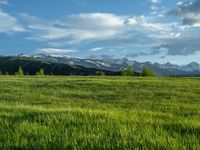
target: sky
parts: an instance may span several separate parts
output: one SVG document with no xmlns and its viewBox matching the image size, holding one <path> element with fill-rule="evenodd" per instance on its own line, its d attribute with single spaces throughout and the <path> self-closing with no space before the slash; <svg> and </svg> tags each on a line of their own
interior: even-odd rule
<svg viewBox="0 0 200 150">
<path fill-rule="evenodd" d="M 200 64 L 200 0 L 140 0 L 27 0 L 0 0 L 0 55 L 15 55 L 22 54 L 30 55 L 41 54 L 66 55 L 86 58 L 127 58 L 142 62 L 146 61 L 163 63 L 169 62 L 177 64 L 185 64 L 196 61 Z"/>
</svg>

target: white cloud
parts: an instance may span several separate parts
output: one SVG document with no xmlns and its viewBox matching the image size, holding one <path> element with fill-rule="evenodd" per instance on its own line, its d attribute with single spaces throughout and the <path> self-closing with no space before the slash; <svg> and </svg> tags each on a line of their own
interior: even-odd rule
<svg viewBox="0 0 200 150">
<path fill-rule="evenodd" d="M 179 2 L 178 1 L 177 6 L 180 6 L 184 4 L 184 2 Z"/>
<path fill-rule="evenodd" d="M 176 16 L 178 20 L 173 20 L 166 15 L 166 9 L 161 6 L 161 0 L 148 0 L 151 4 L 151 11 L 149 15 L 145 16 L 127 16 L 105 13 L 87 13 L 75 14 L 53 20 L 31 16 L 27 14 L 22 14 L 17 17 L 15 17 L 5 12 L 0 9 L 0 33 L 4 33 L 9 34 L 17 32 L 23 32 L 28 31 L 29 36 L 25 38 L 37 41 L 41 41 L 49 45 L 46 47 L 55 47 L 53 48 L 47 48 L 39 49 L 38 52 L 47 53 L 57 53 L 62 54 L 76 52 L 78 50 L 68 49 L 63 49 L 60 47 L 85 47 L 83 48 L 94 52 L 106 49 L 111 52 L 118 51 L 124 51 L 119 47 L 123 47 L 126 49 L 132 49 L 136 48 L 152 50 L 152 48 L 158 49 L 160 50 L 146 53 L 140 52 L 136 56 L 153 54 L 159 53 L 161 48 L 168 49 L 167 55 L 186 55 L 200 51 L 199 49 L 200 25 L 200 0 L 194 0 L 194 2 L 179 2 L 174 10 L 170 11 L 170 15 Z M 0 0 L 0 5 L 9 5 L 8 0 Z M 178 22 L 182 19 L 182 23 Z M 95 48 L 90 49 L 91 46 Z"/>
<path fill-rule="evenodd" d="M 22 14 L 21 18 L 25 25 L 31 35 L 29 39 L 46 42 L 50 47 L 68 47 L 74 46 L 87 48 L 92 46 L 96 47 L 88 50 L 95 52 L 106 48 L 107 49 L 114 48 L 116 51 L 119 50 L 123 51 L 118 47 L 124 47 L 128 49 L 135 48 L 141 48 L 148 49 L 151 51 L 153 48 L 160 49 L 152 52 L 154 53 L 148 52 L 153 55 L 161 52 L 160 48 L 168 49 L 168 55 L 174 55 L 173 51 L 172 53 L 173 46 L 168 46 L 171 44 L 177 44 L 172 41 L 177 41 L 181 43 L 182 36 L 185 35 L 181 32 L 185 32 L 186 28 L 176 22 L 172 22 L 171 19 L 167 20 L 167 18 L 149 15 L 150 16 L 118 16 L 114 14 L 96 13 L 88 13 L 84 14 L 76 14 L 64 17 L 59 19 L 53 20 L 48 20 L 28 15 L 29 14 Z M 40 52 L 47 53 L 62 53 L 76 52 L 76 50 L 71 50 L 51 48 L 46 48 L 44 49 L 40 49 Z M 184 55 L 187 54 L 185 51 L 178 51 L 178 48 L 176 46 L 176 54 Z M 186 51 L 188 51 L 191 45 L 189 45 Z M 145 53 L 141 53 L 138 55 L 146 55 Z"/>
<path fill-rule="evenodd" d="M 15 32 L 24 32 L 25 30 L 21 24 L 19 23 L 18 19 L 0 10 L 0 33 L 5 33 L 9 34 Z"/>
<path fill-rule="evenodd" d="M 141 24 L 141 28 L 144 30 L 150 30 L 154 31 L 159 30 L 168 30 L 169 29 L 169 25 L 168 24 L 156 23 L 150 23 L 144 22 L 146 23 Z"/>
<path fill-rule="evenodd" d="M 101 47 L 96 47 L 98 48 L 93 48 L 89 50 L 93 52 L 99 51 L 105 48 Z"/>
<path fill-rule="evenodd" d="M 170 35 L 171 37 L 175 37 L 176 38 L 181 36 L 181 33 L 171 33 Z"/>
<path fill-rule="evenodd" d="M 136 18 L 137 20 L 137 27 L 139 27 L 139 30 L 145 32 L 149 31 L 154 32 L 158 34 L 169 32 L 172 32 L 176 27 L 177 29 L 177 24 L 173 22 L 168 22 L 165 20 L 160 20 L 156 17 L 152 16 L 141 16 Z"/>
<path fill-rule="evenodd" d="M 106 42 L 120 45 L 121 44 L 142 44 L 140 43 L 136 43 L 136 39 L 138 39 L 138 34 L 146 34 L 146 36 L 153 34 L 163 36 L 161 35 L 166 35 L 167 31 L 169 36 L 172 30 L 173 32 L 173 25 L 171 24 L 159 22 L 153 17 L 148 17 L 144 16 L 138 17 L 122 16 L 118 16 L 113 14 L 95 13 L 89 13 L 87 14 L 77 14 L 71 15 L 61 19 L 53 20 L 47 20 L 27 15 L 29 14 L 22 14 L 21 16 L 27 24 L 27 28 L 31 31 L 32 35 L 29 39 L 40 41 L 46 41 L 50 46 L 57 47 L 62 47 L 72 45 L 77 45 L 89 42 L 89 43 L 102 41 Z"/>
<path fill-rule="evenodd" d="M 43 48 L 38 50 L 39 53 L 54 54 L 61 54 L 74 53 L 79 51 L 77 50 L 67 49 L 63 49 L 49 48 Z"/>
<path fill-rule="evenodd" d="M 125 24 L 135 26 L 137 24 L 137 20 L 134 18 L 130 18 L 126 20 L 125 20 L 124 24 L 125 22 Z"/>
<path fill-rule="evenodd" d="M 150 1 L 154 4 L 159 4 L 160 2 L 160 0 L 152 0 Z"/>
<path fill-rule="evenodd" d="M 33 31 L 34 35 L 28 39 L 32 39 L 40 41 L 48 41 L 60 39 L 61 40 L 65 39 L 67 44 L 78 44 L 85 41 L 105 40 L 114 38 L 119 35 L 125 32 L 124 30 L 126 25 L 124 23 L 124 18 L 120 16 L 117 16 L 113 14 L 97 13 L 89 13 L 87 14 L 81 14 L 71 15 L 64 18 L 50 21 L 27 15 L 28 14 L 23 14 L 21 15 L 24 20 L 28 25 L 27 29 L 28 28 Z"/>
<path fill-rule="evenodd" d="M 151 6 L 151 12 L 152 10 L 151 15 L 155 16 L 159 15 L 160 11 L 159 13 L 159 7 L 158 6 L 161 1 L 159 0 L 151 0 L 152 5 Z"/>
</svg>

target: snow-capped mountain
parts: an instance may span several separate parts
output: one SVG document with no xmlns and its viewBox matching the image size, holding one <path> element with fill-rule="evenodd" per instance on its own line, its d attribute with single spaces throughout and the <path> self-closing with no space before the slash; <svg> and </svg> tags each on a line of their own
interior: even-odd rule
<svg viewBox="0 0 200 150">
<path fill-rule="evenodd" d="M 164 64 L 147 62 L 139 62 L 125 58 L 120 59 L 110 58 L 97 58 L 99 59 L 91 58 L 83 58 L 67 56 L 59 55 L 53 55 L 37 54 L 39 55 L 29 56 L 31 57 L 38 60 L 44 61 L 48 61 L 57 63 L 61 63 L 70 65 L 83 66 L 89 68 L 93 68 L 105 70 L 116 71 L 120 71 L 125 70 L 128 66 L 132 66 L 136 72 L 141 72 L 143 68 L 143 67 L 147 67 L 151 68 L 156 75 L 163 76 L 167 76 L 171 74 L 174 74 L 182 76 L 200 76 L 200 64 L 193 62 L 187 65 L 180 65 L 172 64 L 168 62 Z M 19 57 L 23 57 L 25 56 L 21 56 Z"/>
<path fill-rule="evenodd" d="M 200 64 L 196 63 L 197 62 L 193 62 L 185 66 L 182 66 L 183 70 L 186 71 L 192 72 L 196 71 L 200 71 Z"/>
</svg>

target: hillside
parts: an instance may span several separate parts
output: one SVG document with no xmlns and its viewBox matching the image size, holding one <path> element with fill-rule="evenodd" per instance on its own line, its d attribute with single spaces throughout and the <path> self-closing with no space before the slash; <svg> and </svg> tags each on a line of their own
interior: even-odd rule
<svg viewBox="0 0 200 150">
<path fill-rule="evenodd" d="M 82 66 L 74 65 L 70 65 L 65 63 L 53 62 L 45 60 L 39 60 L 35 58 L 23 57 L 0 57 L 0 71 L 5 74 L 6 72 L 9 74 L 13 74 L 17 72 L 20 65 L 23 68 L 24 72 L 30 75 L 35 75 L 37 71 L 43 68 L 45 72 L 45 74 L 49 75 L 53 74 L 54 75 L 95 75 L 97 71 L 102 71 L 107 75 L 119 75 L 119 72 L 100 69 L 94 68 L 89 68 Z"/>
</svg>

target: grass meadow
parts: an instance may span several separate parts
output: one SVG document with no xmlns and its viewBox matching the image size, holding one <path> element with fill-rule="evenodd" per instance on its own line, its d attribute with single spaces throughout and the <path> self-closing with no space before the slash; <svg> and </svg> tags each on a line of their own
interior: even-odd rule
<svg viewBox="0 0 200 150">
<path fill-rule="evenodd" d="M 0 149 L 96 149 L 94 150 L 103 149 L 173 149 L 200 149 L 200 78 L 167 78 L 149 77 L 145 78 L 141 77 L 48 77 L 34 77 L 0 76 Z"/>
</svg>

